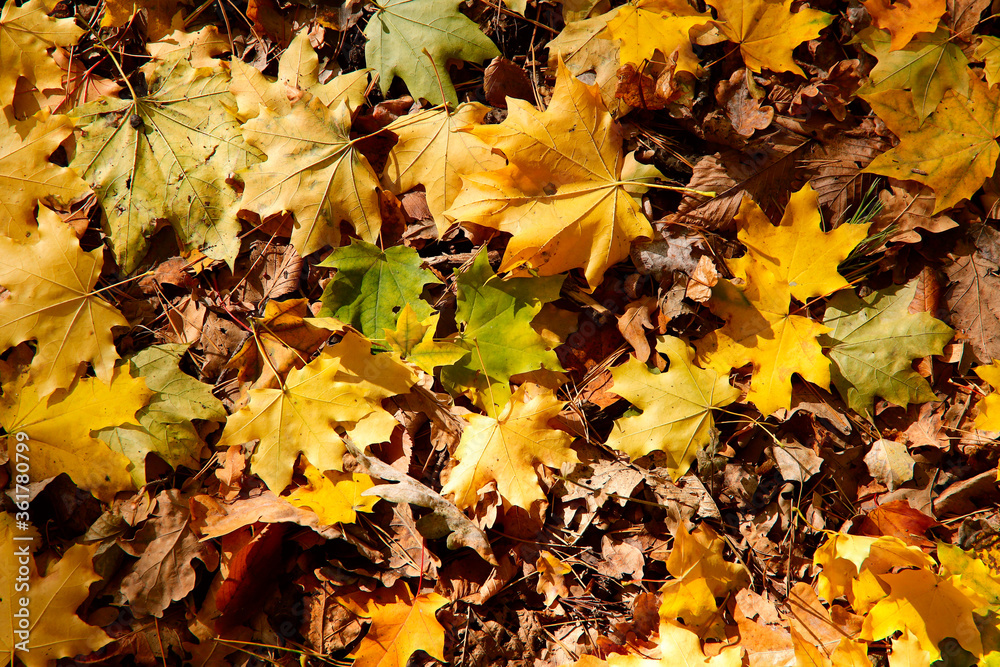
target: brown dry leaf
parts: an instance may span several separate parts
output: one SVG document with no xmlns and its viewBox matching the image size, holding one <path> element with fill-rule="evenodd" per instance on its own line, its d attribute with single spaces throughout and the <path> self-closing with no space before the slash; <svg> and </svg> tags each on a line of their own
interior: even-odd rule
<svg viewBox="0 0 1000 667">
<path fill-rule="evenodd" d="M 484 73 L 484 90 L 488 104 L 496 107 L 506 109 L 507 105 L 506 99 L 510 97 L 527 101 L 533 104 L 535 100 L 534 87 L 523 68 L 502 56 L 498 56 L 491 61 Z"/>
<path fill-rule="evenodd" d="M 959 226 L 956 221 L 944 214 L 933 215 L 935 197 L 930 189 L 922 185 L 914 192 L 914 187 L 904 188 L 903 182 L 890 180 L 891 190 L 884 190 L 878 194 L 883 209 L 872 219 L 873 225 L 869 233 L 875 234 L 887 229 L 892 225 L 893 229 L 884 242 L 909 243 L 918 243 L 923 239 L 917 229 L 922 229 L 932 233 L 938 233 Z"/>
<path fill-rule="evenodd" d="M 718 283 L 720 276 L 716 266 L 708 255 L 703 255 L 699 260 L 695 269 L 691 274 L 686 289 L 685 296 L 699 303 L 705 303 L 710 300 L 712 293 L 712 288 Z"/>
<path fill-rule="evenodd" d="M 289 502 L 264 488 L 253 496 L 223 503 L 213 497 L 204 494 L 195 496 L 191 499 L 191 529 L 202 538 L 218 538 L 257 523 L 272 523 L 289 522 L 313 529 L 318 534 L 329 539 L 334 539 L 342 536 L 340 530 L 333 526 L 321 526 L 318 516 L 314 512 L 296 507 Z"/>
<path fill-rule="evenodd" d="M 536 591 L 544 595 L 546 607 L 550 607 L 560 598 L 569 596 L 570 592 L 565 582 L 565 577 L 572 572 L 572 568 L 549 551 L 543 550 L 536 561 L 535 566 L 538 576 L 538 581 L 536 585 Z"/>
<path fill-rule="evenodd" d="M 119 545 L 129 554 L 140 557 L 122 581 L 121 587 L 136 614 L 161 617 L 171 602 L 181 600 L 193 590 L 196 580 L 193 559 L 201 560 L 211 572 L 219 566 L 219 555 L 214 546 L 205 542 L 200 542 L 191 527 L 191 514 L 187 500 L 178 489 L 166 489 L 157 496 L 157 511 L 131 541 L 120 541 Z"/>
<path fill-rule="evenodd" d="M 715 96 L 718 103 L 722 107 L 737 133 L 745 137 L 750 137 L 758 130 L 764 130 L 770 125 L 774 115 L 774 107 L 762 106 L 760 101 L 753 96 L 747 84 L 747 77 L 753 76 L 747 70 L 741 69 L 733 72 L 728 81 L 720 81 L 716 88 Z"/>
<path fill-rule="evenodd" d="M 994 271 L 1000 263 L 1000 233 L 985 225 L 972 225 L 969 230 L 970 243 L 965 243 L 958 246 L 955 253 L 949 256 L 951 263 L 943 267 L 950 283 L 945 296 L 945 305 L 950 313 L 950 322 L 961 336 L 970 342 L 975 356 L 980 363 L 989 363 L 994 359 L 1000 358 L 1000 278 Z"/>
<path fill-rule="evenodd" d="M 618 319 L 617 326 L 622 335 L 635 350 L 635 357 L 643 363 L 649 360 L 651 349 L 647 337 L 646 330 L 652 329 L 654 325 L 650 318 L 651 314 L 658 308 L 658 300 L 654 297 L 648 296 L 632 302 L 627 305 L 624 312 Z"/>
<path fill-rule="evenodd" d="M 857 131 L 840 133 L 824 141 L 812 145 L 807 153 L 801 157 L 801 164 L 808 172 L 811 185 L 817 193 L 821 204 L 828 214 L 828 219 L 838 224 L 860 204 L 874 179 L 870 174 L 860 173 L 874 158 L 888 148 L 887 143 L 861 128 Z"/>
<path fill-rule="evenodd" d="M 640 70 L 633 63 L 626 63 L 617 72 L 617 86 L 615 92 L 615 97 L 631 107 L 651 111 L 662 109 L 667 105 L 667 100 L 660 96 L 657 89 L 657 80 Z"/>
</svg>

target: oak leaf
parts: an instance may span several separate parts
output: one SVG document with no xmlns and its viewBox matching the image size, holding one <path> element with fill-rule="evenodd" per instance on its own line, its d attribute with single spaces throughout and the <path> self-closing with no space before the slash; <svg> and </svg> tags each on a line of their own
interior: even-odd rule
<svg viewBox="0 0 1000 667">
<path fill-rule="evenodd" d="M 240 207 L 262 218 L 289 211 L 296 217 L 290 242 L 303 257 L 329 245 L 338 248 L 341 239 L 340 222 L 346 220 L 352 225 L 360 238 L 372 244 L 378 236 L 381 226 L 378 197 L 378 179 L 367 160 L 357 149 L 350 137 L 351 111 L 346 101 L 330 110 L 317 98 L 302 98 L 287 114 L 265 109 L 241 127 L 247 142 L 267 154 L 267 161 L 251 166 L 243 175 L 246 185 Z"/>
<path fill-rule="evenodd" d="M 149 240 L 159 221 L 169 221 L 182 248 L 201 251 L 212 258 L 233 262 L 239 250 L 238 195 L 226 182 L 230 174 L 259 159 L 246 148 L 238 123 L 225 107 L 233 105 L 228 76 L 223 68 L 194 68 L 184 59 L 145 66 L 139 84 L 119 99 L 107 97 L 72 110 L 81 130 L 76 155 L 70 165 L 92 186 L 105 212 L 115 254 L 122 272 L 130 273 L 138 267 L 149 246 Z"/>
<path fill-rule="evenodd" d="M 370 629 L 350 657 L 354 658 L 354 667 L 405 667 L 415 651 L 422 650 L 433 658 L 444 662 L 444 628 L 435 616 L 437 610 L 449 603 L 447 599 L 434 592 L 414 596 L 403 581 L 398 581 L 392 588 L 379 590 L 374 594 L 356 593 L 340 600 L 349 610 L 371 621 Z"/>
<path fill-rule="evenodd" d="M 224 423 L 227 416 L 223 403 L 212 394 L 212 386 L 201 382 L 183 372 L 179 365 L 187 349 L 185 344 L 166 344 L 148 347 L 129 359 L 133 377 L 142 377 L 153 394 L 149 403 L 136 414 L 138 425 L 126 424 L 100 430 L 96 434 L 114 450 L 123 453 L 131 462 L 131 473 L 136 487 L 146 485 L 145 460 L 148 454 L 154 453 L 174 468 L 181 465 L 195 469 L 199 467 L 199 455 L 204 442 L 192 420 L 202 420 Z"/>
<path fill-rule="evenodd" d="M 126 369 L 118 368 L 107 385 L 96 378 L 81 379 L 69 390 L 60 390 L 48 396 L 39 395 L 38 387 L 30 382 L 30 372 L 23 371 L 3 387 L 3 394 L 0 398 L 0 421 L 8 434 L 26 433 L 32 442 L 31 474 L 34 481 L 50 478 L 65 472 L 80 488 L 93 492 L 101 501 L 110 502 L 116 492 L 133 488 L 133 480 L 128 471 L 131 465 L 126 457 L 91 435 L 91 431 L 126 423 L 137 424 L 136 414 L 153 395 L 142 379 L 130 376 Z M 12 451 L 13 435 L 7 435 L 8 452 Z"/>
<path fill-rule="evenodd" d="M 710 14 L 696 12 L 686 0 L 637 0 L 617 8 L 617 14 L 608 22 L 604 37 L 621 40 L 620 55 L 621 64 L 629 63 L 640 64 L 646 60 L 653 60 L 656 51 L 660 52 L 663 58 L 668 58 L 677 50 L 676 71 L 685 71 L 696 75 L 700 69 L 699 61 L 693 50 L 690 32 L 693 28 L 707 25 L 713 20 Z"/>
<path fill-rule="evenodd" d="M 48 48 L 57 46 L 68 48 L 75 44 L 84 31 L 75 25 L 73 17 L 59 19 L 48 16 L 57 4 L 57 0 L 30 0 L 19 6 L 12 0 L 7 0 L 0 11 L 0 108 L 9 105 L 12 101 L 18 76 L 24 77 L 39 90 L 61 88 L 63 72 L 46 52 Z"/>
<path fill-rule="evenodd" d="M 501 279 L 492 272 L 486 252 L 481 252 L 468 270 L 458 275 L 456 319 L 460 324 L 460 336 L 453 341 L 467 352 L 454 363 L 442 368 L 441 379 L 445 386 L 472 394 L 473 399 L 494 416 L 511 396 L 509 380 L 512 376 L 541 369 L 562 370 L 551 344 L 530 325 L 545 303 L 557 300 L 564 277 Z"/>
<path fill-rule="evenodd" d="M 433 310 L 420 296 L 425 285 L 441 283 L 435 275 L 421 266 L 423 261 L 414 249 L 401 245 L 384 249 L 357 239 L 351 245 L 335 249 L 319 266 L 334 268 L 338 270 L 322 291 L 320 317 L 332 316 L 354 327 L 370 339 L 381 339 L 386 329 L 395 327 L 402 304 L 407 304 L 420 320 L 429 317 Z"/>
<path fill-rule="evenodd" d="M 331 525 L 341 523 L 354 523 L 358 512 L 372 512 L 375 504 L 380 498 L 368 496 L 361 496 L 363 492 L 375 486 L 370 476 L 360 473 L 343 472 L 334 470 L 322 472 L 307 462 L 302 474 L 307 478 L 307 484 L 297 487 L 286 498 L 292 505 L 311 510 L 317 514 L 322 525 Z"/>
<path fill-rule="evenodd" d="M 935 396 L 926 380 L 912 368 L 912 360 L 929 355 L 940 354 L 954 334 L 952 329 L 926 312 L 912 314 L 907 311 L 917 287 L 915 282 L 907 286 L 899 286 L 872 293 L 860 299 L 851 291 L 840 292 L 830 300 L 823 321 L 831 330 L 821 340 L 833 363 L 831 371 L 834 385 L 850 407 L 860 414 L 870 418 L 874 398 L 878 396 L 903 407 L 909 404 L 934 400 Z"/>
<path fill-rule="evenodd" d="M 989 431 L 1000 431 L 1000 360 L 994 360 L 992 364 L 980 366 L 973 368 L 974 372 L 991 387 L 992 391 L 981 399 L 978 405 L 979 413 L 974 421 L 976 428 Z"/>
<path fill-rule="evenodd" d="M 345 99 L 351 109 L 356 109 L 363 103 L 369 70 L 363 69 L 340 75 L 323 84 L 319 82 L 319 59 L 309 40 L 308 34 L 304 31 L 297 34 L 279 58 L 277 78 L 272 80 L 252 65 L 235 59 L 230 63 L 232 74 L 229 89 L 236 102 L 236 116 L 243 122 L 258 116 L 262 107 L 279 116 L 290 112 L 294 104 L 306 93 L 316 96 L 327 108 L 336 108 Z"/>
<path fill-rule="evenodd" d="M 467 423 L 454 457 L 458 462 L 442 490 L 442 494 L 455 493 L 455 505 L 461 508 L 476 506 L 479 490 L 494 481 L 505 504 L 529 509 L 532 503 L 545 499 L 535 468 L 538 463 L 557 468 L 565 463 L 575 463 L 579 460 L 569 445 L 573 437 L 548 425 L 566 404 L 557 399 L 551 390 L 524 383 L 513 395 L 496 418 L 482 415 L 466 415 Z"/>
<path fill-rule="evenodd" d="M 538 577 L 536 592 L 544 595 L 546 607 L 550 607 L 559 597 L 567 597 L 571 594 L 565 582 L 565 577 L 572 572 L 572 567 L 547 550 L 543 550 L 536 561 L 535 566 Z"/>
<path fill-rule="evenodd" d="M 110 383 L 117 355 L 111 330 L 116 326 L 127 327 L 128 323 L 115 307 L 109 304 L 94 288 L 100 276 L 103 263 L 103 253 L 101 247 L 84 253 L 71 228 L 54 211 L 40 207 L 37 230 L 28 233 L 28 242 L 19 243 L 0 236 L 0 284 L 10 292 L 0 304 L 0 350 L 5 350 L 25 341 L 34 340 L 37 350 L 31 364 L 29 377 L 41 399 L 57 389 L 68 387 L 81 373 L 81 366 L 87 362 L 93 365 L 96 374 L 105 384 Z"/>
<path fill-rule="evenodd" d="M 399 138 L 391 150 L 381 180 L 384 187 L 398 196 L 421 184 L 425 187 L 427 205 L 435 222 L 439 236 L 443 235 L 451 224 L 443 213 L 452 205 L 462 186 L 462 175 L 502 168 L 505 162 L 503 158 L 493 153 L 491 146 L 474 134 L 458 131 L 468 126 L 481 123 L 490 109 L 478 103 L 461 104 L 452 114 L 443 109 L 432 109 L 401 117 L 386 127 Z"/>
<path fill-rule="evenodd" d="M 376 69 L 383 94 L 387 92 L 395 76 L 400 76 L 404 80 L 411 95 L 415 98 L 422 98 L 434 104 L 446 103 L 453 107 L 458 105 L 457 94 L 448 74 L 447 63 L 449 59 L 479 62 L 499 56 L 500 52 L 490 39 L 483 34 L 475 23 L 458 11 L 459 0 L 386 0 L 376 6 L 376 12 L 369 20 L 364 33 L 368 40 L 365 47 L 365 62 Z"/>
<path fill-rule="evenodd" d="M 279 493 L 290 484 L 295 460 L 301 452 L 320 470 L 343 470 L 343 456 L 347 448 L 335 429 L 340 426 L 361 447 L 388 440 L 396 422 L 380 405 L 381 400 L 389 396 L 408 392 L 415 380 L 413 373 L 389 353 L 371 355 L 371 343 L 349 330 L 340 342 L 327 348 L 303 368 L 291 370 L 280 388 L 251 389 L 249 405 L 230 417 L 219 443 L 220 448 L 260 439 L 251 462 L 251 470 L 261 478 L 273 492 Z"/>
<path fill-rule="evenodd" d="M 54 663 L 59 659 L 90 653 L 113 641 L 102 629 L 85 623 L 76 613 L 77 608 L 88 599 L 90 585 L 102 578 L 93 569 L 92 561 L 99 545 L 73 544 L 58 560 L 50 562 L 44 575 L 37 571 L 34 559 L 30 552 L 32 541 L 14 542 L 14 515 L 4 512 L 0 517 L 0 589 L 0 662 L 13 665 L 15 657 L 27 667 L 43 667 Z M 17 536 L 38 539 L 38 534 L 33 527 L 28 532 L 18 527 Z M 19 601 L 27 598 L 29 617 L 15 617 L 15 613 L 23 609 Z M 29 622 L 24 635 L 19 634 L 21 619 Z M 19 565 L 30 572 L 25 578 L 19 575 Z M 16 645 L 23 641 L 28 650 L 16 649 Z M 22 556 L 14 556 L 22 548 L 28 549 Z M 23 588 L 25 580 L 30 589 Z"/>
<path fill-rule="evenodd" d="M 750 197 L 744 197 L 736 218 L 740 230 L 737 236 L 748 249 L 747 255 L 729 262 L 734 276 L 746 284 L 741 290 L 732 281 L 719 281 L 714 288 L 710 308 L 727 322 L 725 326 L 696 342 L 699 363 L 720 373 L 752 363 L 754 373 L 747 397 L 765 415 L 790 406 L 792 373 L 797 373 L 804 379 L 826 388 L 830 380 L 830 362 L 823 355 L 817 337 L 830 329 L 805 317 L 789 313 L 791 296 L 801 301 L 833 292 L 849 284 L 837 271 L 837 267 L 866 235 L 867 225 L 843 225 L 829 233 L 823 231 L 815 192 L 808 185 L 792 195 L 779 225 L 775 228 Z"/>
<path fill-rule="evenodd" d="M 904 47 L 898 50 L 894 48 L 889 33 L 869 28 L 858 34 L 858 41 L 867 52 L 878 59 L 878 63 L 869 74 L 868 84 L 858 93 L 863 97 L 891 90 L 910 90 L 913 96 L 913 105 L 918 121 L 922 121 L 933 112 L 950 89 L 957 95 L 968 97 L 970 81 L 968 68 L 969 62 L 948 30 L 943 28 L 931 33 L 918 35 Z"/>
<path fill-rule="evenodd" d="M 642 414 L 617 420 L 607 441 L 607 445 L 624 452 L 634 459 L 660 449 L 668 454 L 667 468 L 675 480 L 683 476 L 694 461 L 698 451 L 710 443 L 714 426 L 713 410 L 738 400 L 740 392 L 729 384 L 728 376 L 693 366 L 694 352 L 683 340 L 672 337 L 660 337 L 656 350 L 667 357 L 669 366 L 665 372 L 653 374 L 646 364 L 630 356 L 626 363 L 611 370 L 614 382 L 610 390 L 642 409 Z"/>
<path fill-rule="evenodd" d="M 195 587 L 196 573 L 192 560 L 200 559 L 211 572 L 219 566 L 219 554 L 213 544 L 201 541 L 191 528 L 191 515 L 188 500 L 179 489 L 166 489 L 156 497 L 157 508 L 154 514 L 136 534 L 133 540 L 120 543 L 127 553 L 140 558 L 121 582 L 121 590 L 128 599 L 134 613 L 161 617 L 171 602 L 184 599 Z"/>
<path fill-rule="evenodd" d="M 84 197 L 89 191 L 87 185 L 70 169 L 58 166 L 49 161 L 50 155 L 72 134 L 73 124 L 67 115 L 51 115 L 42 111 L 26 136 L 22 137 L 17 126 L 5 123 L 0 124 L 0 189 L 4 194 L 4 204 L 0 209 L 0 234 L 19 242 L 25 240 L 36 228 L 34 209 L 37 200 L 51 203 L 52 198 L 67 202 Z"/>
<path fill-rule="evenodd" d="M 507 119 L 499 125 L 476 126 L 468 130 L 505 154 L 509 165 L 499 170 L 463 176 L 463 188 L 446 215 L 457 220 L 478 224 L 512 234 L 500 270 L 509 271 L 524 265 L 547 277 L 576 268 L 582 268 L 591 290 L 601 282 L 607 268 L 627 257 L 633 239 L 652 235 L 652 229 L 634 196 L 645 190 L 637 180 L 659 175 L 654 168 L 638 164 L 632 154 L 622 155 L 622 127 L 610 116 L 597 88 L 583 83 L 560 64 L 552 102 L 542 113 L 523 100 L 510 100 Z"/>
<path fill-rule="evenodd" d="M 800 7 L 796 13 L 791 12 L 792 0 L 707 0 L 708 4 L 717 10 L 719 18 L 716 22 L 723 35 L 730 41 L 739 45 L 744 62 L 749 69 L 760 74 L 762 67 L 777 72 L 789 71 L 804 77 L 804 71 L 793 61 L 793 49 L 801 43 L 819 36 L 820 31 L 833 21 L 834 16 L 808 7 Z"/>
<path fill-rule="evenodd" d="M 898 0 L 893 3 L 888 0 L 861 0 L 877 27 L 890 33 L 892 37 L 890 47 L 893 51 L 905 47 L 917 33 L 927 32 L 932 33 L 936 31 L 940 20 L 946 10 L 946 0 Z"/>
</svg>

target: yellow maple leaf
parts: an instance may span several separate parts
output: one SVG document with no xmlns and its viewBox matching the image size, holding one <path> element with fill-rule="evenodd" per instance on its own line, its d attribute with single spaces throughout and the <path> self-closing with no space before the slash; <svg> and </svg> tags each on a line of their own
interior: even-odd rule
<svg viewBox="0 0 1000 667">
<path fill-rule="evenodd" d="M 378 590 L 375 594 L 355 593 L 340 600 L 341 604 L 356 614 L 371 620 L 371 627 L 356 649 L 350 655 L 354 660 L 354 667 L 405 667 L 415 651 L 422 650 L 437 660 L 444 661 L 444 629 L 435 616 L 437 610 L 449 603 L 447 599 L 434 592 L 414 596 L 403 581 L 399 581 L 391 588 Z"/>
<path fill-rule="evenodd" d="M 930 653 L 922 648 L 918 639 L 910 631 L 905 630 L 901 637 L 892 640 L 892 650 L 888 657 L 889 667 L 930 667 Z"/>
<path fill-rule="evenodd" d="M 57 0 L 30 0 L 19 6 L 12 0 L 7 0 L 0 11 L 0 108 L 12 102 L 17 78 L 22 75 L 39 90 L 61 88 L 63 71 L 46 52 L 48 48 L 57 46 L 68 48 L 75 44 L 84 31 L 76 26 L 73 18 L 56 19 L 47 15 L 58 5 Z"/>
<path fill-rule="evenodd" d="M 881 574 L 896 566 L 905 566 L 930 569 L 935 565 L 935 561 L 918 547 L 908 545 L 898 538 L 889 536 L 869 537 L 829 532 L 827 541 L 817 549 L 814 555 L 814 563 L 822 568 L 816 586 L 819 595 L 829 602 L 842 595 L 853 596 L 852 582 L 863 572 Z"/>
<path fill-rule="evenodd" d="M 462 187 L 462 175 L 503 168 L 505 162 L 503 158 L 493 153 L 490 145 L 472 133 L 458 131 L 463 128 L 480 123 L 491 109 L 478 103 L 467 103 L 459 106 L 453 114 L 441 109 L 432 109 L 401 117 L 385 128 L 397 135 L 398 141 L 390 152 L 381 181 L 384 187 L 395 194 L 402 194 L 421 184 L 425 187 L 427 205 L 434 219 L 439 235 L 443 235 L 451 224 L 443 213 L 451 206 Z"/>
<path fill-rule="evenodd" d="M 940 19 L 946 11 L 946 0 L 898 0 L 891 4 L 889 0 L 862 0 L 862 3 L 868 11 L 873 21 L 878 28 L 888 31 L 892 35 L 891 50 L 903 49 L 918 32 L 933 32 L 937 29 Z"/>
<path fill-rule="evenodd" d="M 498 491 L 504 503 L 528 509 L 533 502 L 545 499 L 534 468 L 538 462 L 552 467 L 579 462 L 576 454 L 569 446 L 572 439 L 568 433 L 548 427 L 548 421 L 556 416 L 566 403 L 557 399 L 551 390 L 526 383 L 518 388 L 497 418 L 479 415 L 466 415 L 467 426 L 464 430 L 454 457 L 458 462 L 441 494 L 455 493 L 455 504 L 461 508 L 474 506 L 478 499 L 478 491 L 492 480 L 496 482 Z"/>
<path fill-rule="evenodd" d="M 619 8 L 614 18 L 608 21 L 607 28 L 600 36 L 621 39 L 620 62 L 640 64 L 645 60 L 653 60 L 657 49 L 665 59 L 678 52 L 676 71 L 686 71 L 696 75 L 700 69 L 699 61 L 693 50 L 689 31 L 698 26 L 708 25 L 712 20 L 711 14 L 696 12 L 686 0 L 636 0 Z"/>
<path fill-rule="evenodd" d="M 886 91 L 877 96 L 864 96 L 879 116 L 901 140 L 896 147 L 879 156 L 865 168 L 865 172 L 921 182 L 932 188 L 936 196 L 934 215 L 972 196 L 994 172 L 1000 151 L 996 138 L 1000 136 L 1000 91 L 971 76 L 969 96 L 948 92 L 934 110 L 921 124 L 914 108 L 913 97 L 909 92 L 900 90 Z"/>
<path fill-rule="evenodd" d="M 388 440 L 397 421 L 380 406 L 381 399 L 408 391 L 415 381 L 414 374 L 393 355 L 387 353 L 372 355 L 370 342 L 349 330 L 340 342 L 327 348 L 303 368 L 291 370 L 280 388 L 251 389 L 249 405 L 230 417 L 219 443 L 220 448 L 260 439 L 251 462 L 251 469 L 277 494 L 290 485 L 294 463 L 299 453 L 304 453 L 321 470 L 343 470 L 343 456 L 347 448 L 335 428 L 344 429 L 359 447 Z"/>
<path fill-rule="evenodd" d="M 110 502 L 117 491 L 135 488 L 129 471 L 132 465 L 128 458 L 91 435 L 91 431 L 124 424 L 139 424 L 134 414 L 148 402 L 152 395 L 142 378 L 133 378 L 126 367 L 117 369 L 108 385 L 95 378 L 80 379 L 69 391 L 61 390 L 45 398 L 30 380 L 30 372 L 22 372 L 3 387 L 3 394 L 0 398 L 0 422 L 9 435 L 6 436 L 8 452 L 12 452 L 16 433 L 26 433 L 32 451 L 31 462 L 32 482 L 65 473 L 81 488 L 93 492 L 101 501 Z"/>
<path fill-rule="evenodd" d="M 941 658 L 939 643 L 950 636 L 956 639 L 962 647 L 977 657 L 982 655 L 983 645 L 972 612 L 977 605 L 951 582 L 951 578 L 945 579 L 926 569 L 911 569 L 893 573 L 880 574 L 879 578 L 890 587 L 890 594 L 874 606 L 865 618 L 860 638 L 875 642 L 893 635 L 896 631 L 908 630 L 914 634 L 923 650 L 928 651 L 933 662 Z"/>
<path fill-rule="evenodd" d="M 752 363 L 753 374 L 747 398 L 765 415 L 789 406 L 791 397 L 791 377 L 793 373 L 824 388 L 830 384 L 830 363 L 816 338 L 831 329 L 808 318 L 790 313 L 790 297 L 803 301 L 847 287 L 848 283 L 837 271 L 837 267 L 867 234 L 867 225 L 845 224 L 830 232 L 823 232 L 816 193 L 808 184 L 792 195 L 778 227 L 773 226 L 757 205 L 748 197 L 744 197 L 736 218 L 739 228 L 738 238 L 749 249 L 746 255 L 729 263 L 736 279 L 744 283 L 742 290 L 731 281 L 720 281 L 714 288 L 710 308 L 727 322 L 725 326 L 696 342 L 699 363 L 722 373 Z"/>
<path fill-rule="evenodd" d="M 362 473 L 351 473 L 334 470 L 323 472 L 307 462 L 303 473 L 308 480 L 307 484 L 297 488 L 285 498 L 295 506 L 312 510 L 319 518 L 322 525 L 331 525 L 339 523 L 354 523 L 358 512 L 371 512 L 379 497 L 361 496 L 362 492 L 375 486 L 371 477 Z"/>
<path fill-rule="evenodd" d="M 1000 431 L 1000 360 L 993 360 L 992 364 L 980 366 L 973 369 L 975 373 L 992 387 L 992 392 L 982 398 L 978 405 L 979 411 L 974 423 L 977 428 L 990 431 Z"/>
<path fill-rule="evenodd" d="M 40 667 L 53 664 L 59 659 L 90 653 L 113 641 L 101 628 L 88 625 L 77 616 L 76 609 L 88 598 L 90 585 L 102 578 L 94 572 L 92 560 L 100 544 L 73 545 L 58 560 L 50 562 L 44 575 L 38 572 L 34 561 L 32 540 L 15 541 L 13 514 L 3 513 L 0 517 L 0 600 L 0 662 L 13 665 L 15 656 L 27 667 Z M 39 538 L 37 531 L 32 527 L 28 532 L 19 528 L 17 537 Z M 29 571 L 26 577 L 19 576 L 19 566 Z M 22 606 L 21 600 L 27 600 L 27 606 Z"/>
<path fill-rule="evenodd" d="M 340 246 L 340 223 L 347 220 L 363 240 L 374 243 L 381 228 L 378 195 L 378 179 L 365 157 L 358 151 L 350 137 L 351 111 L 346 101 L 330 110 L 316 97 L 299 100 L 288 113 L 279 113 L 266 108 L 242 126 L 246 142 L 264 152 L 268 159 L 252 166 L 244 173 L 245 187 L 240 207 L 262 218 L 289 211 L 296 217 L 291 241 L 300 255 L 306 256 L 327 245 Z"/>
<path fill-rule="evenodd" d="M 758 73 L 764 68 L 777 72 L 789 71 L 805 77 L 804 71 L 793 61 L 793 49 L 803 42 L 818 37 L 821 30 L 833 21 L 835 16 L 803 6 L 795 13 L 791 12 L 792 0 L 705 0 L 719 13 L 718 27 L 729 41 L 739 44 L 744 62 L 749 69 Z"/>
<path fill-rule="evenodd" d="M 668 371 L 654 375 L 646 364 L 631 356 L 625 364 L 611 370 L 615 385 L 610 389 L 643 410 L 643 414 L 616 420 L 606 445 L 624 452 L 634 459 L 656 450 L 667 452 L 669 473 L 675 480 L 684 475 L 696 457 L 697 451 L 709 444 L 714 423 L 712 410 L 735 402 L 741 393 L 729 384 L 728 376 L 693 366 L 694 352 L 683 340 L 672 337 L 661 337 L 655 348 L 669 360 Z"/>
<path fill-rule="evenodd" d="M 434 313 L 421 323 L 408 303 L 399 312 L 396 330 L 385 329 L 385 344 L 395 351 L 406 360 L 415 364 L 431 376 L 435 367 L 453 364 L 467 354 L 466 349 L 449 340 L 434 341 L 434 336 L 441 313 Z"/>
<path fill-rule="evenodd" d="M 277 79 L 271 80 L 252 65 L 235 59 L 230 64 L 232 75 L 229 88 L 237 103 L 236 116 L 244 122 L 259 115 L 261 108 L 266 108 L 278 115 L 289 113 L 294 103 L 308 93 L 316 97 L 328 108 L 334 108 L 346 100 L 350 109 L 357 109 L 364 100 L 364 94 L 370 69 L 362 69 L 335 77 L 325 84 L 319 82 L 319 60 L 306 32 L 302 31 L 294 37 L 279 59 Z"/>
<path fill-rule="evenodd" d="M 715 599 L 748 583 L 750 578 L 744 566 L 724 560 L 723 552 L 726 542 L 707 524 L 701 524 L 691 533 L 681 521 L 675 533 L 673 546 L 666 561 L 667 570 L 675 579 L 666 582 L 661 589 L 660 618 L 666 621 L 681 619 L 688 627 L 697 627 L 720 619 L 714 618 L 718 611 Z"/>
<path fill-rule="evenodd" d="M 500 125 L 475 126 L 469 130 L 507 156 L 508 165 L 500 170 L 463 176 L 463 188 L 446 216 L 512 234 L 499 270 L 506 272 L 526 264 L 545 277 L 581 267 L 591 288 L 596 288 L 608 268 L 628 256 L 632 240 L 653 234 L 651 226 L 633 195 L 643 189 L 636 179 L 657 176 L 656 170 L 637 163 L 632 154 L 622 154 L 622 130 L 608 112 L 597 88 L 575 78 L 564 65 L 560 64 L 553 99 L 544 113 L 522 100 L 510 100 L 507 119 Z"/>
<path fill-rule="evenodd" d="M 646 649 L 639 653 L 631 653 L 624 655 L 617 653 L 610 653 L 606 661 L 590 656 L 585 656 L 577 663 L 577 667 L 689 667 L 740 667 L 743 662 L 743 648 L 738 645 L 727 646 L 716 654 L 709 656 L 703 651 L 699 635 L 692 630 L 676 622 L 661 620 L 655 649 Z M 650 657 L 658 653 L 659 657 Z"/>
<path fill-rule="evenodd" d="M 29 233 L 28 242 L 20 243 L 0 236 L 0 284 L 10 292 L 0 304 L 0 351 L 29 340 L 36 341 L 37 350 L 30 367 L 30 379 L 41 399 L 57 389 L 68 387 L 81 372 L 84 362 L 91 363 L 97 376 L 106 384 L 110 383 L 117 355 L 111 329 L 116 326 L 128 327 L 126 319 L 97 292 L 93 291 L 103 267 L 103 247 L 87 252 L 82 251 L 73 230 L 51 210 L 41 206 L 38 218 L 38 229 Z"/>
<path fill-rule="evenodd" d="M 25 240 L 36 228 L 34 209 L 37 200 L 45 202 L 55 198 L 68 202 L 85 196 L 90 188 L 73 170 L 50 163 L 49 157 L 73 131 L 73 124 L 69 117 L 62 115 L 51 116 L 43 111 L 36 118 L 36 122 L 23 139 L 17 126 L 5 123 L 0 124 L 0 189 L 4 194 L 4 204 L 0 209 L 0 234 L 19 242 Z"/>
</svg>

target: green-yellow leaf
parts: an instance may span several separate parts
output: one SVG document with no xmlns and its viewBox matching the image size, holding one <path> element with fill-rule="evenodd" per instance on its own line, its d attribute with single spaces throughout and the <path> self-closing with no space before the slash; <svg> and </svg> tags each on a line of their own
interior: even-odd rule
<svg viewBox="0 0 1000 667">
<path fill-rule="evenodd" d="M 608 446 L 624 452 L 634 459 L 656 450 L 667 452 L 669 473 L 676 479 L 685 474 L 701 448 L 709 444 L 714 423 L 712 410 L 727 405 L 739 398 L 740 392 L 729 384 L 728 376 L 693 366 L 694 352 L 681 338 L 661 337 L 656 349 L 670 361 L 668 370 L 659 374 L 653 374 L 645 364 L 632 357 L 624 364 L 611 370 L 615 385 L 610 389 L 642 410 L 642 414 L 617 420 L 607 442 Z"/>
<path fill-rule="evenodd" d="M 400 310 L 396 330 L 385 329 L 385 343 L 402 357 L 416 365 L 429 374 L 433 374 L 435 367 L 453 364 L 467 354 L 466 349 L 450 340 L 433 340 L 440 313 L 434 313 L 421 322 L 408 303 Z"/>
</svg>

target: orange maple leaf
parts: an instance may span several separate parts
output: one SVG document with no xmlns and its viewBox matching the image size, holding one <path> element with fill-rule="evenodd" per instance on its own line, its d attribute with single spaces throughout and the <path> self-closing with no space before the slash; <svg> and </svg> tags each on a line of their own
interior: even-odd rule
<svg viewBox="0 0 1000 667">
<path fill-rule="evenodd" d="M 371 621 L 371 627 L 351 656 L 355 660 L 354 667 L 405 667 L 414 652 L 422 650 L 437 660 L 444 661 L 444 629 L 435 616 L 437 610 L 449 603 L 447 599 L 434 592 L 414 596 L 403 581 L 398 581 L 392 588 L 378 590 L 374 594 L 356 593 L 339 600 L 350 611 Z"/>
</svg>

